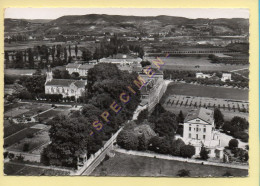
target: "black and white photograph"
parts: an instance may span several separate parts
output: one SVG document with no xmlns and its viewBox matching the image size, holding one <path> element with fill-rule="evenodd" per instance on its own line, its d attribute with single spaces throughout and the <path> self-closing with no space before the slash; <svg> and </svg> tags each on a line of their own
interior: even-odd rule
<svg viewBox="0 0 260 186">
<path fill-rule="evenodd" d="M 4 84 L 4 176 L 80 176 L 103 177 L 203 177 L 248 177 L 249 161 L 249 98 L 249 9 L 237 8 L 100 8 L 6 8 L 4 16 Z"/>
</svg>

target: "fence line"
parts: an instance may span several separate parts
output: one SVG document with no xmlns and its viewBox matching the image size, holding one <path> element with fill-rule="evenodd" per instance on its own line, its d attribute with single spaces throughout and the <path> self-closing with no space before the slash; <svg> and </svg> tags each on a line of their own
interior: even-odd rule
<svg viewBox="0 0 260 186">
<path fill-rule="evenodd" d="M 121 153 L 138 156 L 148 157 L 161 159 L 170 160 L 182 161 L 183 162 L 193 163 L 206 165 L 210 165 L 224 167 L 239 169 L 249 170 L 248 169 L 248 165 L 238 165 L 230 164 L 220 163 L 205 161 L 196 159 L 192 159 L 179 157 L 169 155 L 165 155 L 161 154 L 144 152 L 130 150 L 120 149 L 118 148 L 114 151 Z"/>
</svg>

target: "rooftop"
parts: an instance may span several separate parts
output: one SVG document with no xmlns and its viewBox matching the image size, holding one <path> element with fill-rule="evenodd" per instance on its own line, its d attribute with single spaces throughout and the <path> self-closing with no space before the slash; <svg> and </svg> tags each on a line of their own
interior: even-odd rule
<svg viewBox="0 0 260 186">
<path fill-rule="evenodd" d="M 52 80 L 47 82 L 46 85 L 51 86 L 59 86 L 68 87 L 73 83 L 79 88 L 84 88 L 86 83 L 86 81 L 84 80 L 80 80 L 64 79 L 52 79 Z"/>
<path fill-rule="evenodd" d="M 184 121 L 185 122 L 187 122 L 191 120 L 199 118 L 200 119 L 210 124 L 213 124 L 214 120 L 213 115 L 213 111 L 209 109 L 201 108 L 197 108 L 199 109 L 194 109 L 189 112 L 186 117 Z"/>
</svg>

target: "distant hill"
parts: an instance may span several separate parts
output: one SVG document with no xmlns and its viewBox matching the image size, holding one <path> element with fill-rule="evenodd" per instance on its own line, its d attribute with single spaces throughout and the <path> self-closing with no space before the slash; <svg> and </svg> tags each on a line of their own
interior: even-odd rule
<svg viewBox="0 0 260 186">
<path fill-rule="evenodd" d="M 214 28 L 214 31 L 221 34 L 230 33 L 235 35 L 248 33 L 249 21 L 248 19 L 239 18 L 227 19 L 222 18 L 220 19 L 190 19 L 182 17 L 166 16 L 154 16 L 156 17 L 148 16 L 144 17 L 140 16 L 126 16 L 116 15 L 94 14 L 89 14 L 85 15 L 74 16 L 76 15 L 63 16 L 54 20 L 33 20 L 5 19 L 5 32 L 24 32 L 31 31 L 35 33 L 41 33 L 43 32 L 48 35 L 56 34 L 60 33 L 67 34 L 74 34 L 78 33 L 83 34 L 94 34 L 107 32 L 118 33 L 120 32 L 125 33 L 138 33 L 142 32 L 151 33 L 167 32 L 173 29 L 176 30 L 180 29 L 182 26 L 193 25 L 209 25 L 209 27 Z"/>
</svg>

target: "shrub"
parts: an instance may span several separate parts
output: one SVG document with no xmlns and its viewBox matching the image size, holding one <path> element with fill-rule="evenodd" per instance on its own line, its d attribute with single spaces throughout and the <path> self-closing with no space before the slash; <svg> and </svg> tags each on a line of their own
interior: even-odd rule
<svg viewBox="0 0 260 186">
<path fill-rule="evenodd" d="M 208 153 L 209 155 L 209 151 L 205 149 L 207 148 L 203 147 L 202 146 L 200 153 L 200 158 L 204 160 L 207 160 L 209 158 Z"/>
<path fill-rule="evenodd" d="M 8 157 L 8 152 L 6 152 L 8 151 L 4 152 L 4 159 Z"/>
<path fill-rule="evenodd" d="M 236 131 L 238 132 L 235 132 L 233 136 L 236 138 L 241 139 L 241 141 L 246 142 L 248 142 L 249 135 L 245 132 L 241 131 Z"/>
<path fill-rule="evenodd" d="M 238 146 L 238 140 L 234 139 L 231 139 L 229 142 L 229 148 L 232 149 L 239 147 Z"/>
<path fill-rule="evenodd" d="M 23 147 L 23 151 L 25 152 L 29 151 L 29 144 L 27 143 L 25 143 Z"/>
<path fill-rule="evenodd" d="M 195 156 L 195 147 L 190 145 L 186 145 L 182 147 L 181 147 L 180 151 L 180 155 L 185 158 L 191 158 L 194 154 Z"/>
<path fill-rule="evenodd" d="M 34 134 L 32 133 L 27 133 L 26 136 L 28 138 L 33 138 L 34 136 Z"/>
<path fill-rule="evenodd" d="M 8 158 L 12 160 L 14 158 L 14 154 L 13 153 L 9 153 L 8 156 Z"/>
<path fill-rule="evenodd" d="M 182 177 L 190 177 L 190 171 L 185 169 L 182 169 L 178 171 L 177 176 Z"/>
<path fill-rule="evenodd" d="M 228 177 L 232 177 L 233 176 L 230 172 L 226 171 L 226 173 L 225 173 L 221 176 Z"/>
</svg>

